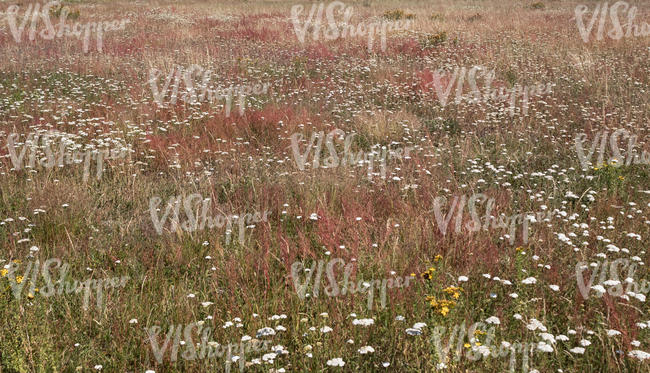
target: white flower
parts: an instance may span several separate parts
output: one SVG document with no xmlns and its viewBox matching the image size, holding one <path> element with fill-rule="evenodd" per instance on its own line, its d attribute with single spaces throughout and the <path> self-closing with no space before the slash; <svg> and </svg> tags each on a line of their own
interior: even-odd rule
<svg viewBox="0 0 650 373">
<path fill-rule="evenodd" d="M 544 341 L 547 341 L 551 343 L 555 343 L 555 338 L 552 334 L 548 333 L 541 333 L 540 336 Z"/>
<path fill-rule="evenodd" d="M 542 342 L 538 342 L 537 349 L 544 352 L 553 352 L 553 347 L 545 342 L 541 341 Z"/>
<path fill-rule="evenodd" d="M 554 291 L 559 291 L 559 286 L 557 285 L 549 285 L 549 288 Z"/>
<path fill-rule="evenodd" d="M 612 337 L 618 335 L 622 334 L 621 333 L 621 332 L 616 330 L 610 329 L 611 330 L 607 330 L 607 335 L 608 337 Z"/>
<path fill-rule="evenodd" d="M 500 322 L 499 318 L 498 318 L 494 316 L 487 318 L 486 321 L 489 324 L 494 324 L 499 325 L 500 323 Z"/>
<path fill-rule="evenodd" d="M 146 370 L 145 373 L 155 373 L 155 371 L 153 370 Z"/>
<path fill-rule="evenodd" d="M 384 362 L 383 361 L 382 366 L 386 368 L 390 366 L 390 363 L 388 362 Z"/>
<path fill-rule="evenodd" d="M 466 282 L 468 281 L 468 277 L 464 276 L 459 276 L 458 278 L 458 282 Z"/>
<path fill-rule="evenodd" d="M 320 329 L 321 334 L 322 333 L 327 333 L 333 331 L 333 329 L 328 326 L 325 326 Z"/>
<path fill-rule="evenodd" d="M 395 320 L 398 321 L 404 321 L 405 319 L 405 317 L 401 315 L 399 315 L 395 317 Z"/>
<path fill-rule="evenodd" d="M 95 365 L 94 368 L 96 370 L 102 370 L 103 368 L 103 366 L 101 365 Z"/>
<path fill-rule="evenodd" d="M 528 322 L 530 323 L 526 326 L 529 330 L 533 331 L 538 329 L 544 332 L 547 330 L 545 326 L 540 322 L 534 318 L 533 318 Z"/>
<path fill-rule="evenodd" d="M 202 302 L 201 304 L 203 308 L 204 306 L 204 308 L 209 306 L 213 304 L 213 302 L 205 301 L 207 302 Z"/>
<path fill-rule="evenodd" d="M 425 324 L 427 323 L 421 322 L 417 322 L 419 323 L 415 323 L 413 326 L 414 329 L 418 329 L 420 330 L 428 325 Z"/>
<path fill-rule="evenodd" d="M 364 326 L 366 327 L 374 324 L 374 319 L 370 318 L 371 319 L 365 318 L 367 319 L 355 319 L 352 321 L 353 325 L 359 325 Z"/>
<path fill-rule="evenodd" d="M 276 334 L 274 329 L 267 327 L 265 327 L 257 330 L 256 337 L 257 338 L 264 336 L 271 336 Z"/>
<path fill-rule="evenodd" d="M 262 360 L 265 361 L 269 361 L 267 362 L 273 363 L 273 361 L 277 356 L 277 354 L 273 353 L 267 353 L 262 356 Z"/>
<path fill-rule="evenodd" d="M 523 284 L 535 284 L 537 282 L 536 278 L 532 277 L 529 277 L 523 280 L 522 281 Z"/>
<path fill-rule="evenodd" d="M 436 369 L 441 370 L 448 368 L 446 364 L 441 362 L 436 365 Z"/>
<path fill-rule="evenodd" d="M 644 352 L 646 351 L 637 350 L 633 350 L 628 353 L 628 356 L 636 358 L 643 361 L 644 360 L 650 358 L 650 353 Z"/>
<path fill-rule="evenodd" d="M 419 329 L 412 328 L 408 328 L 405 330 L 407 334 L 414 336 L 417 335 L 421 335 L 422 333 L 423 332 Z"/>
<path fill-rule="evenodd" d="M 128 323 L 133 324 L 137 324 L 138 322 L 138 320 L 134 318 L 128 321 L 130 322 Z"/>
<path fill-rule="evenodd" d="M 333 358 L 335 359 L 328 360 L 327 363 L 328 366 L 337 366 L 342 367 L 346 364 L 345 363 L 342 359 L 343 358 Z"/>
<path fill-rule="evenodd" d="M 569 350 L 569 351 L 573 353 L 580 354 L 584 354 L 585 350 L 583 347 L 575 347 Z"/>
<path fill-rule="evenodd" d="M 579 342 L 581 346 L 586 347 L 592 344 L 591 343 L 591 342 L 585 339 L 583 339 Z"/>
<path fill-rule="evenodd" d="M 373 353 L 375 352 L 374 348 L 370 346 L 363 346 L 358 350 L 360 354 L 364 354 Z"/>
<path fill-rule="evenodd" d="M 596 285 L 591 287 L 591 289 L 592 289 L 599 293 L 603 294 L 607 291 L 606 290 L 602 285 Z"/>
<path fill-rule="evenodd" d="M 570 339 L 567 336 L 563 335 L 558 335 L 556 338 L 557 341 L 567 341 Z"/>
<path fill-rule="evenodd" d="M 514 318 L 518 320 L 522 320 L 523 317 L 520 314 L 516 313 L 518 314 L 514 314 L 513 317 Z"/>
</svg>

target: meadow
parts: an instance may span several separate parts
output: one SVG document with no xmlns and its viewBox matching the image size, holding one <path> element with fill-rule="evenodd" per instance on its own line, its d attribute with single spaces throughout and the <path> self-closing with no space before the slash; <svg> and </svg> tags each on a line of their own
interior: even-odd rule
<svg viewBox="0 0 650 373">
<path fill-rule="evenodd" d="M 360 0 L 320 2 L 297 0 L 135 1 L 75 0 L 59 2 L 0 1 L 0 372 L 413 372 L 650 372 L 650 330 L 647 240 L 650 233 L 650 3 L 643 0 L 620 2 L 545 0 Z"/>
</svg>

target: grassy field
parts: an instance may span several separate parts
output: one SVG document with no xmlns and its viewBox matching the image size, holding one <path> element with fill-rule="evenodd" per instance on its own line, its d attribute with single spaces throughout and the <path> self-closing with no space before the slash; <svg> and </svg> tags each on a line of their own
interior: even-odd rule
<svg viewBox="0 0 650 373">
<path fill-rule="evenodd" d="M 243 0 L 185 1 L 64 1 L 61 5 L 11 0 L 0 4 L 0 372 L 203 372 L 218 371 L 307 372 L 431 372 L 649 372 L 650 348 L 647 254 L 650 219 L 650 62 L 650 3 L 640 0 L 621 2 L 538 0 L 372 0 L 325 2 Z"/>
</svg>

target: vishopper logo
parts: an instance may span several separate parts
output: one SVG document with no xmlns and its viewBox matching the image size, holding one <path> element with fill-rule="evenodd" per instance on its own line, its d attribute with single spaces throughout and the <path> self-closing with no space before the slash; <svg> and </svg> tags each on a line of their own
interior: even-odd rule
<svg viewBox="0 0 650 373">
<path fill-rule="evenodd" d="M 494 198 L 490 198 L 481 192 L 467 197 L 466 195 L 454 196 L 447 213 L 443 213 L 443 206 L 448 204 L 447 196 L 439 196 L 434 199 L 433 208 L 430 212 L 433 212 L 440 232 L 443 236 L 447 233 L 449 225 L 455 213 L 455 233 L 459 233 L 463 230 L 474 233 L 481 230 L 486 231 L 490 229 L 508 229 L 508 234 L 503 237 L 509 238 L 510 245 L 514 243 L 516 236 L 517 225 L 522 225 L 522 239 L 524 243 L 528 243 L 528 233 L 529 223 L 535 223 L 541 221 L 549 221 L 552 217 L 552 213 L 543 211 L 535 214 L 531 213 L 520 213 L 510 216 L 502 214 L 497 219 L 491 215 L 496 203 Z M 481 218 L 477 210 L 478 204 L 482 204 L 486 202 L 485 215 Z M 470 220 L 463 225 L 463 219 L 464 211 L 466 204 L 470 215 Z"/>
<path fill-rule="evenodd" d="M 176 66 L 163 78 L 160 85 L 161 71 L 154 68 L 150 69 L 149 82 L 154 100 L 159 107 L 165 107 L 169 104 L 174 106 L 179 98 L 187 104 L 195 104 L 205 102 L 212 104 L 218 101 L 224 100 L 226 118 L 230 116 L 233 103 L 233 97 L 237 97 L 240 116 L 244 113 L 246 106 L 246 97 L 252 94 L 256 95 L 267 94 L 269 89 L 269 83 L 231 85 L 227 87 L 219 86 L 214 87 L 211 85 L 212 71 L 195 64 L 187 68 Z M 180 90 L 182 82 L 185 90 Z"/>
<path fill-rule="evenodd" d="M 301 15 L 306 8 L 302 5 L 294 5 L 291 9 L 291 20 L 297 37 L 300 42 L 304 43 L 307 34 L 311 32 L 313 41 L 319 40 L 321 33 L 321 28 L 324 28 L 322 33 L 325 40 L 335 40 L 339 38 L 356 37 L 368 36 L 368 51 L 371 52 L 374 44 L 375 37 L 379 36 L 382 53 L 387 50 L 387 34 L 392 31 L 398 31 L 410 29 L 412 25 L 412 20 L 408 19 L 404 21 L 397 20 L 395 21 L 384 20 L 375 22 L 363 22 L 353 25 L 350 22 L 354 10 L 352 6 L 348 6 L 344 3 L 339 1 L 335 1 L 328 4 L 325 9 L 325 3 L 316 4 L 312 4 L 309 15 L 305 15 L 305 20 L 300 20 Z M 325 29 L 323 19 L 323 12 L 327 19 L 327 28 Z"/>
<path fill-rule="evenodd" d="M 582 38 L 585 43 L 589 42 L 592 35 L 592 30 L 598 20 L 598 26 L 596 40 L 603 40 L 603 34 L 608 15 L 612 25 L 606 36 L 614 40 L 619 40 L 623 37 L 637 37 L 650 36 L 650 24 L 643 22 L 640 24 L 635 24 L 635 19 L 637 15 L 637 8 L 624 1 L 619 1 L 608 7 L 608 2 L 597 4 L 587 24 L 585 26 L 585 15 L 589 9 L 587 5 L 578 5 L 575 9 L 575 18 L 578 29 Z M 624 16 L 627 11 L 627 22 L 622 24 L 620 16 Z M 625 32 L 622 27 L 626 28 Z"/>
<path fill-rule="evenodd" d="M 482 66 L 474 66 L 469 69 L 465 67 L 456 67 L 451 75 L 441 69 L 434 72 L 426 71 L 420 76 L 424 83 L 425 92 L 430 89 L 435 93 L 441 106 L 446 106 L 450 101 L 450 96 L 455 86 L 455 93 L 454 104 L 465 102 L 472 104 L 491 101 L 509 103 L 509 115 L 514 117 L 517 99 L 521 95 L 522 114 L 526 115 L 528 111 L 530 98 L 534 96 L 543 96 L 551 93 L 553 84 L 548 82 L 545 86 L 541 83 L 530 86 L 523 86 L 516 84 L 511 88 L 503 87 L 491 88 L 495 77 L 495 71 Z M 470 89 L 469 93 L 465 93 L 465 81 L 466 79 Z M 477 80 L 483 82 L 483 91 L 478 87 Z"/>
<path fill-rule="evenodd" d="M 636 277 L 637 263 L 627 259 L 621 258 L 610 262 L 606 260 L 602 263 L 594 263 L 590 265 L 586 262 L 579 262 L 576 266 L 576 279 L 579 290 L 584 299 L 588 298 L 591 291 L 594 290 L 596 297 L 601 297 L 606 293 L 613 297 L 636 298 L 644 303 L 646 299 L 646 295 L 650 289 L 650 283 L 644 279 L 638 280 Z M 590 267 L 592 268 L 588 281 L 586 281 L 584 272 Z M 620 274 L 627 273 L 626 279 L 621 280 Z M 637 265 L 643 265 L 642 262 Z"/>
<path fill-rule="evenodd" d="M 71 165 L 84 164 L 83 181 L 87 181 L 90 175 L 90 167 L 92 159 L 96 161 L 96 180 L 100 179 L 104 171 L 104 160 L 113 160 L 126 158 L 129 151 L 128 147 L 124 146 L 119 149 L 95 149 L 82 152 L 74 148 L 74 142 L 65 133 L 51 132 L 43 133 L 28 133 L 24 142 L 17 142 L 21 134 L 13 133 L 7 137 L 7 147 L 10 159 L 16 171 L 26 168 L 35 169 L 36 165 L 50 170 L 56 166 L 61 168 L 65 165 Z M 25 157 L 29 149 L 29 162 L 25 166 Z M 59 141 L 58 152 L 51 147 Z"/>
<path fill-rule="evenodd" d="M 377 280 L 364 281 L 363 279 L 359 279 L 356 283 L 349 281 L 354 269 L 354 263 L 349 263 L 346 265 L 344 260 L 340 258 L 330 259 L 326 264 L 323 260 L 315 261 L 310 268 L 305 268 L 302 262 L 294 262 L 291 267 L 291 275 L 295 290 L 302 301 L 307 297 L 317 298 L 320 293 L 320 288 L 324 274 L 326 275 L 329 285 L 324 287 L 325 294 L 330 297 L 335 297 L 340 295 L 353 294 L 357 293 L 362 294 L 367 293 L 367 305 L 368 311 L 372 309 L 373 302 L 375 293 L 375 289 L 380 292 L 380 299 L 381 309 L 384 309 L 386 305 L 386 288 L 405 288 L 409 286 L 409 281 L 413 279 L 409 276 L 404 278 L 399 277 Z M 344 268 L 344 273 L 342 286 L 340 287 L 335 274 L 335 267 L 339 265 Z M 300 280 L 304 272 L 304 280 Z M 311 294 L 306 292 L 311 290 Z"/>
<path fill-rule="evenodd" d="M 210 217 L 211 203 L 211 198 L 204 198 L 199 194 L 192 194 L 187 196 L 172 196 L 164 208 L 164 212 L 160 215 L 161 210 L 159 207 L 162 201 L 162 198 L 155 196 L 150 199 L 150 214 L 154 227 L 158 234 L 162 234 L 167 220 L 170 219 L 170 230 L 175 231 L 182 230 L 188 232 L 194 232 L 200 230 L 226 227 L 226 244 L 229 244 L 234 224 L 238 225 L 238 233 L 239 243 L 243 246 L 245 235 L 245 228 L 255 228 L 255 223 L 266 222 L 271 211 L 265 211 L 262 215 L 259 211 L 252 214 L 248 213 L 241 215 L 231 215 L 219 214 L 215 217 Z M 180 222 L 179 210 L 182 205 L 187 221 Z"/>
<path fill-rule="evenodd" d="M 583 146 L 587 138 L 587 134 L 583 133 L 578 134 L 575 139 L 575 147 L 581 166 L 585 171 L 592 164 L 591 159 L 598 148 L 598 156 L 596 166 L 607 165 L 615 167 L 635 165 L 650 165 L 650 153 L 643 151 L 639 154 L 637 150 L 637 136 L 624 129 L 616 129 L 610 136 L 608 131 L 599 131 L 594 137 L 587 153 L 586 154 Z M 627 139 L 626 157 L 622 156 L 621 149 L 619 146 L 619 140 Z M 612 155 L 605 164 L 604 160 L 605 152 L 609 136 L 609 143 Z"/>
<path fill-rule="evenodd" d="M 82 306 L 84 310 L 88 309 L 91 292 L 95 290 L 95 296 L 97 309 L 101 311 L 103 307 L 103 292 L 108 289 L 124 287 L 130 276 L 117 277 L 102 279 L 87 279 L 81 282 L 77 280 L 71 281 L 67 278 L 69 267 L 68 263 L 64 263 L 59 259 L 53 258 L 45 261 L 41 267 L 39 259 L 27 262 L 25 270 L 22 275 L 18 275 L 20 261 L 14 261 L 4 266 L 3 270 L 0 270 L 1 278 L 6 277 L 9 282 L 10 287 L 15 298 L 20 300 L 24 292 L 25 285 L 29 282 L 29 289 L 27 295 L 31 299 L 37 296 L 50 297 L 55 295 L 70 294 L 78 294 L 83 292 L 83 301 Z M 37 285 L 40 272 L 45 284 L 42 287 Z M 54 280 L 53 271 L 58 269 L 58 280 Z"/>
<path fill-rule="evenodd" d="M 225 356 L 225 371 L 229 373 L 233 362 L 238 362 L 240 371 L 244 370 L 246 359 L 246 354 L 253 352 L 261 352 L 267 350 L 272 341 L 261 341 L 256 339 L 236 344 L 221 345 L 215 341 L 211 341 L 212 328 L 204 325 L 203 320 L 185 325 L 170 325 L 169 329 L 165 336 L 164 343 L 160 345 L 158 339 L 162 328 L 158 326 L 146 328 L 147 336 L 151 344 L 152 350 L 156 359 L 159 364 L 163 362 L 166 352 L 169 351 L 169 358 L 172 363 L 178 360 L 179 349 L 183 349 L 180 357 L 184 360 L 193 361 L 207 359 L 220 358 Z M 195 330 L 200 336 L 200 342 L 194 343 Z M 181 341 L 181 334 L 183 338 Z"/>
<path fill-rule="evenodd" d="M 72 25 L 65 24 L 71 11 L 67 6 L 61 6 L 60 1 L 52 1 L 42 5 L 39 3 L 31 3 L 27 7 L 20 23 L 18 23 L 20 6 L 16 5 L 11 5 L 7 10 L 7 20 L 14 39 L 19 44 L 23 39 L 23 34 L 28 22 L 30 22 L 29 33 L 29 40 L 34 41 L 37 35 L 44 40 L 53 40 L 54 38 L 73 37 L 79 39 L 83 36 L 83 52 L 88 53 L 90 43 L 91 33 L 96 33 L 96 47 L 98 52 L 103 52 L 103 33 L 109 31 L 124 30 L 126 23 L 131 22 L 127 19 L 123 19 L 119 21 L 110 21 L 90 22 L 83 24 L 77 22 Z M 55 26 L 49 18 L 55 12 L 59 13 L 59 23 Z M 37 32 L 37 27 L 39 18 L 43 21 L 44 28 Z"/>
<path fill-rule="evenodd" d="M 356 154 L 351 150 L 355 132 L 347 135 L 341 129 L 336 129 L 325 135 L 323 131 L 312 133 L 309 141 L 305 150 L 301 152 L 300 145 L 304 137 L 302 133 L 296 133 L 291 136 L 291 147 L 297 167 L 301 170 L 305 170 L 305 165 L 313 147 L 314 149 L 312 167 L 314 170 L 320 167 L 327 168 L 333 168 L 368 164 L 367 175 L 369 179 L 373 178 L 375 161 L 379 162 L 380 170 L 379 174 L 382 179 L 386 179 L 387 164 L 390 159 L 410 159 L 410 152 L 414 147 L 398 148 L 392 149 L 378 144 L 372 147 L 373 151 L 367 152 L 360 150 Z M 339 158 L 334 141 L 338 136 L 339 141 L 344 139 L 343 157 Z M 323 140 L 324 140 L 330 156 L 321 161 L 321 154 L 323 147 Z"/>
<path fill-rule="evenodd" d="M 522 354 L 522 372 L 529 372 L 529 360 L 536 347 L 535 343 L 523 343 L 517 342 L 512 344 L 504 341 L 498 346 L 494 346 L 495 327 L 481 322 L 474 322 L 468 329 L 464 323 L 448 327 L 439 325 L 435 327 L 430 338 L 440 362 L 437 366 L 439 370 L 446 368 L 451 361 L 459 362 L 463 358 L 473 361 L 484 359 L 509 357 L 509 372 L 515 372 L 518 352 Z"/>
</svg>

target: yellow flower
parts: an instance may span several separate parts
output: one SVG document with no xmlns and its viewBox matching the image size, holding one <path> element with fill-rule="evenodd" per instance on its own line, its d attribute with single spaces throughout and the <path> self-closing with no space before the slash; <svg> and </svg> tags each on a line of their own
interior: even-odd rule
<svg viewBox="0 0 650 373">
<path fill-rule="evenodd" d="M 23 279 L 23 276 L 17 276 L 16 279 L 16 283 L 18 284 L 22 283 Z"/>
<path fill-rule="evenodd" d="M 411 273 L 410 275 L 411 277 L 415 277 L 416 276 L 415 273 Z"/>
<path fill-rule="evenodd" d="M 30 293 L 27 294 L 29 295 L 27 295 L 29 299 L 33 299 L 34 297 L 34 293 L 33 295 L 30 291 Z"/>
<path fill-rule="evenodd" d="M 450 295 L 455 299 L 458 299 L 460 295 L 460 292 L 464 290 L 463 289 L 458 287 L 452 286 L 446 287 L 448 288 L 443 289 L 444 292 Z"/>
<path fill-rule="evenodd" d="M 617 177 L 621 180 L 622 180 L 626 179 L 622 176 Z"/>
<path fill-rule="evenodd" d="M 7 269 L 3 269 L 1 270 L 0 271 L 0 277 L 5 277 L 8 273 L 9 271 Z"/>
<path fill-rule="evenodd" d="M 434 259 L 435 262 L 437 262 L 443 258 L 441 255 L 436 255 Z"/>
<path fill-rule="evenodd" d="M 469 348 L 472 346 L 468 343 L 465 343 L 464 346 L 465 348 Z"/>
<path fill-rule="evenodd" d="M 427 280 L 431 280 L 433 277 L 433 273 L 435 272 L 435 268 L 431 267 L 428 270 L 421 274 L 421 277 Z"/>
<path fill-rule="evenodd" d="M 442 307 L 440 311 L 440 313 L 444 316 L 446 316 L 448 314 L 449 310 L 449 308 L 447 307 Z"/>
</svg>

